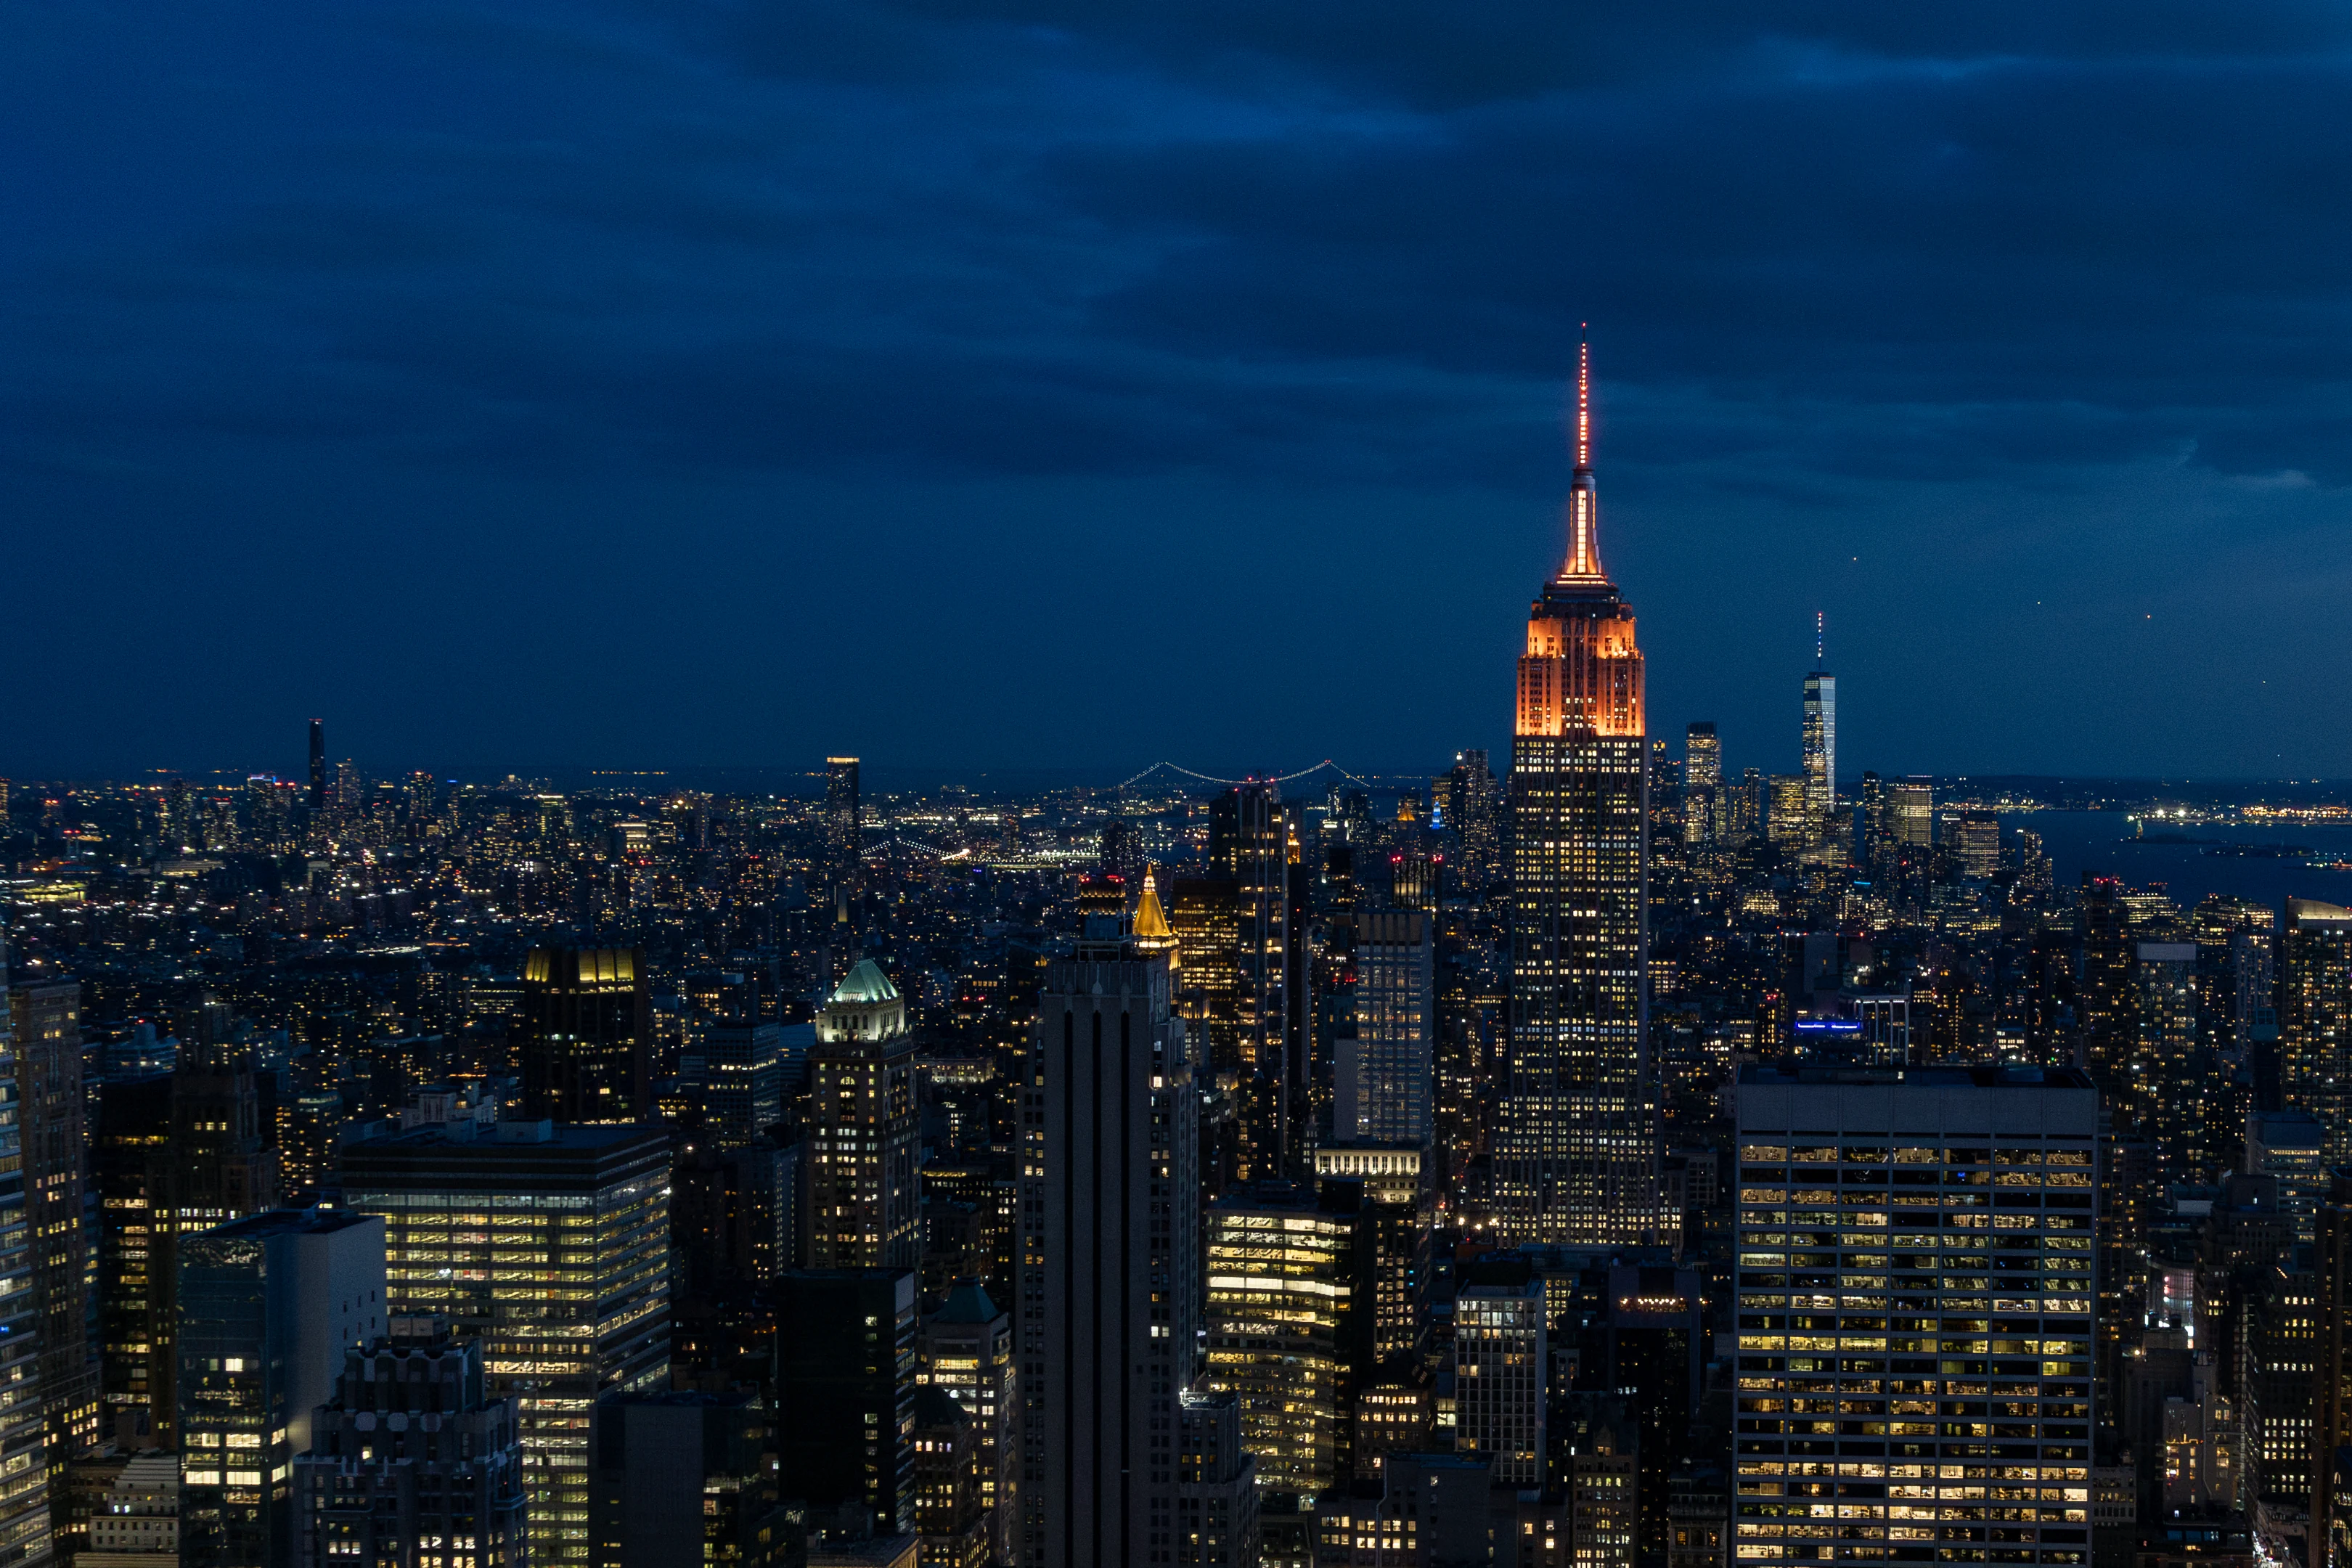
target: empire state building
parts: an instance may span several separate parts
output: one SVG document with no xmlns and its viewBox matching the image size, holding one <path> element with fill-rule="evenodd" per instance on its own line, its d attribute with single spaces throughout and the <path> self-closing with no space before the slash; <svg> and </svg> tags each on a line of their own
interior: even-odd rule
<svg viewBox="0 0 2352 1568">
<path fill-rule="evenodd" d="M 1514 830 L 1509 1080 L 1495 1156 L 1495 1218 L 1507 1237 L 1526 1242 L 1602 1244 L 1652 1240 L 1659 1228 L 1657 1120 L 1646 1051 L 1647 772 L 1643 665 L 1633 613 L 1601 563 L 1591 442 L 1590 346 L 1580 349 L 1573 481 L 1566 510 L 1567 560 L 1533 601 L 1518 669 L 1510 795 Z"/>
</svg>

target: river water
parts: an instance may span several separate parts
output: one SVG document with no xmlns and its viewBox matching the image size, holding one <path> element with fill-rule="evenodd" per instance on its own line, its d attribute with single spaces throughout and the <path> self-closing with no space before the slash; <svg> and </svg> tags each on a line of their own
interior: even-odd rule
<svg viewBox="0 0 2352 1568">
<path fill-rule="evenodd" d="M 2263 902 L 2283 912 L 2285 899 L 2294 895 L 2352 907 L 2352 872 L 2312 869 L 2304 858 L 2208 855 L 2209 844 L 2183 845 L 2132 841 L 2133 825 L 2123 813 L 2043 811 L 2003 816 L 2003 828 L 2023 828 L 2040 835 L 2061 886 L 2077 886 L 2084 872 L 2117 876 L 2137 888 L 2161 881 L 2179 908 L 2186 913 L 2209 893 L 2227 893 Z M 2230 845 L 2287 845 L 2310 847 L 2317 858 L 2352 860 L 2352 826 L 2249 826 L 2231 825 L 2188 825 L 2178 828 L 2148 829 Z"/>
</svg>

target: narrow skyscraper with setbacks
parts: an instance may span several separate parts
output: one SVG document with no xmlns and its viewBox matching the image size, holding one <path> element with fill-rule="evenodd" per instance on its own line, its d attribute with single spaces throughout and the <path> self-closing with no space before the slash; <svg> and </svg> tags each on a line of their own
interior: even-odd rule
<svg viewBox="0 0 2352 1568">
<path fill-rule="evenodd" d="M 1522 1241 L 1603 1243 L 1648 1239 L 1658 1229 L 1656 1105 L 1646 1066 L 1647 772 L 1643 663 L 1633 614 L 1600 562 L 1591 449 L 1589 347 L 1580 350 L 1573 482 L 1567 510 L 1568 559 L 1530 606 L 1526 653 L 1518 661 L 1511 800 L 1514 832 L 1509 1082 L 1495 1163 L 1495 1219 L 1505 1235 Z"/>
</svg>

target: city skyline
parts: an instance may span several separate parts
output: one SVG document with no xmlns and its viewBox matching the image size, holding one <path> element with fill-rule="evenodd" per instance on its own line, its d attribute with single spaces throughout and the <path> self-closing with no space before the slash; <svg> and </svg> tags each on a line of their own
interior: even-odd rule
<svg viewBox="0 0 2352 1568">
<path fill-rule="evenodd" d="M 228 0 L 198 12 L 0 7 L 0 353 L 10 710 L 0 743 L 0 1568 L 2352 1568 L 2352 437 L 2339 351 L 2352 290 L 2352 7 L 1727 5 L 1085 5 L 1067 0 L 386 0 L 359 8 Z"/>
</svg>

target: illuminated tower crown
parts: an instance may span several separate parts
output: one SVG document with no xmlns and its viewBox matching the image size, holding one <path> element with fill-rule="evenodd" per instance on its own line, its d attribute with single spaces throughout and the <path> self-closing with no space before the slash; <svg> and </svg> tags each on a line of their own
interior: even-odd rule
<svg viewBox="0 0 2352 1568">
<path fill-rule="evenodd" d="M 1634 617 L 1601 565 L 1598 543 L 1597 489 L 1591 460 L 1591 387 L 1589 343 L 1580 343 L 1574 437 L 1575 465 L 1565 515 L 1567 551 L 1563 564 L 1531 606 L 1526 655 L 1520 661 L 1517 733 L 1524 735 L 1597 734 L 1606 736 L 1639 736 L 1644 732 L 1642 657 L 1636 645 Z"/>
</svg>

